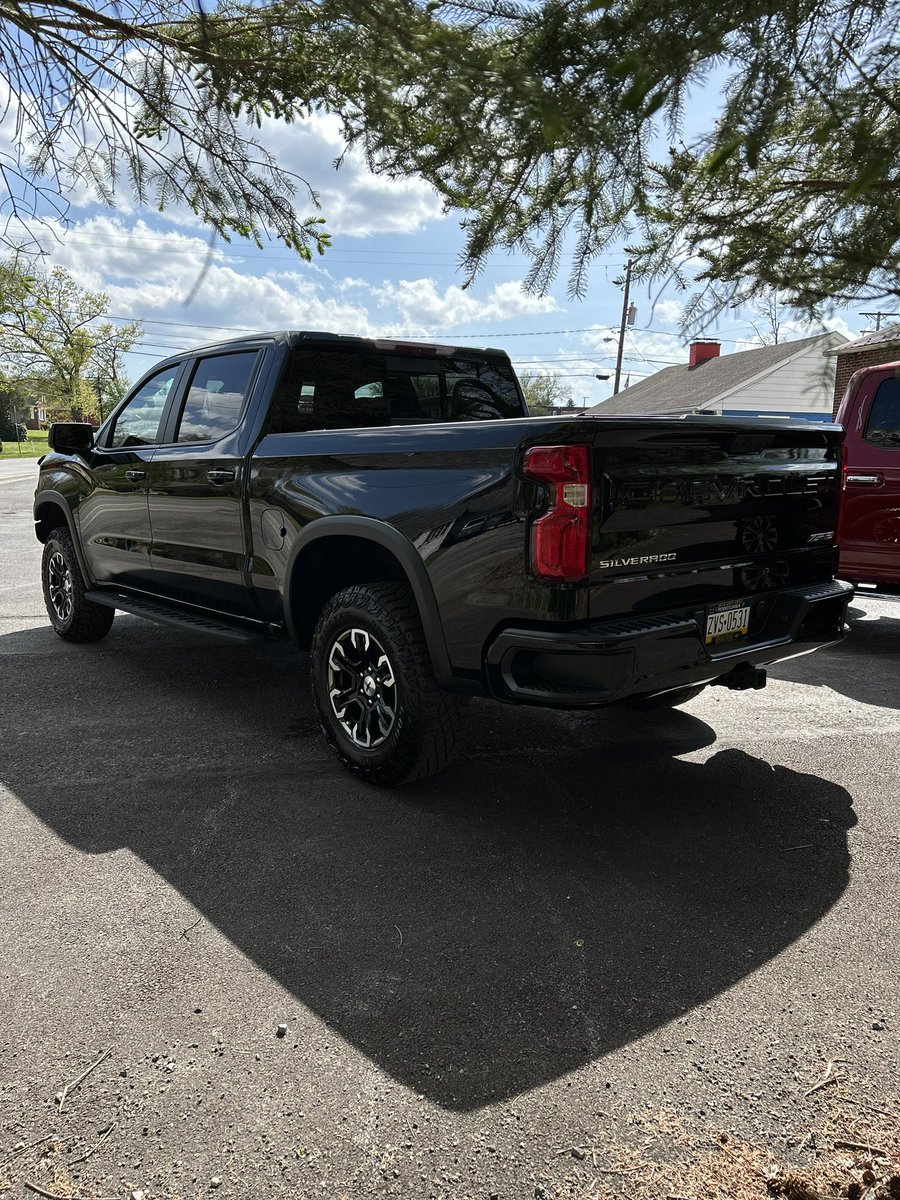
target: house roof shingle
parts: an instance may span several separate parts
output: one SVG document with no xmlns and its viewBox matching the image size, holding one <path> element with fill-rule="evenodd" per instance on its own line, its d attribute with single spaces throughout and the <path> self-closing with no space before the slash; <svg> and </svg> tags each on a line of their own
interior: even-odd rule
<svg viewBox="0 0 900 1200">
<path fill-rule="evenodd" d="M 709 359 L 690 369 L 687 363 L 667 367 L 590 409 L 591 416 L 687 412 L 694 411 L 809 348 L 834 337 L 832 333 L 820 333 L 804 339 L 755 348 Z"/>
<path fill-rule="evenodd" d="M 845 343 L 826 352 L 829 356 L 861 353 L 880 348 L 900 345 L 900 323 L 896 323 L 862 336 L 855 340 Z"/>
</svg>

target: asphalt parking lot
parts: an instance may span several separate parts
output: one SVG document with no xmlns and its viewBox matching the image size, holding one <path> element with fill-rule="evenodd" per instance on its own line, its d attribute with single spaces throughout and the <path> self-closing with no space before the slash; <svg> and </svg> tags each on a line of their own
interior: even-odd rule
<svg viewBox="0 0 900 1200">
<path fill-rule="evenodd" d="M 281 648 L 237 649 L 119 615 L 108 639 L 94 646 L 69 646 L 52 634 L 44 614 L 30 513 L 34 468 L 2 463 L 0 497 L 0 1189 L 18 1200 L 28 1179 L 52 1195 L 418 1197 L 595 1196 L 599 1160 L 567 1149 L 599 1146 L 628 1139 L 650 1112 L 672 1111 L 693 1128 L 730 1131 L 790 1152 L 813 1125 L 823 1093 L 806 1094 L 832 1062 L 869 1096 L 896 1095 L 900 1020 L 900 714 L 900 601 L 867 594 L 853 605 L 853 636 L 841 647 L 781 665 L 764 693 L 707 692 L 682 710 L 650 719 L 630 713 L 564 714 L 473 703 L 465 754 L 432 783 L 396 792 L 374 790 L 349 778 L 323 749 L 310 708 L 303 656 Z M 53 1097 L 110 1047 L 112 1051 L 59 1106 Z"/>
</svg>

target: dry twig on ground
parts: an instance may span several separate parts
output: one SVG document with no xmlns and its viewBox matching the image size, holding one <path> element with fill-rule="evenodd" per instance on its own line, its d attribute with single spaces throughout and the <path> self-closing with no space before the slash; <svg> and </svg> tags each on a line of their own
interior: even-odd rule
<svg viewBox="0 0 900 1200">
<path fill-rule="evenodd" d="M 86 1079 L 88 1075 L 103 1063 L 113 1051 L 111 1045 L 75 1079 L 66 1085 L 57 1093 L 55 1098 L 61 1112 L 66 1098 L 73 1091 Z"/>
</svg>

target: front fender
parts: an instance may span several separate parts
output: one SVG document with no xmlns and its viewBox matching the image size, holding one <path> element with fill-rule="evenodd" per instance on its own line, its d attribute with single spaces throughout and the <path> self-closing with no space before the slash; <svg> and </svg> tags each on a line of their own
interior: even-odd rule
<svg viewBox="0 0 900 1200">
<path fill-rule="evenodd" d="M 50 532 L 56 525 L 64 523 L 70 532 L 82 574 L 85 580 L 91 584 L 95 582 L 87 564 L 80 542 L 73 506 L 70 499 L 64 493 L 54 489 L 43 489 L 39 488 L 35 495 L 33 509 L 37 537 L 40 542 L 45 543 Z M 64 518 L 61 522 L 53 518 L 56 512 Z"/>
</svg>

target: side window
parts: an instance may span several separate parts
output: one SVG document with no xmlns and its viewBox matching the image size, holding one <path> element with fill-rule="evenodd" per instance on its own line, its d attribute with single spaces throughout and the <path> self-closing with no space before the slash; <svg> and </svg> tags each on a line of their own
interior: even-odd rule
<svg viewBox="0 0 900 1200">
<path fill-rule="evenodd" d="M 889 378 L 882 381 L 878 387 L 872 402 L 866 428 L 865 439 L 872 444 L 885 449 L 900 449 L 900 379 Z"/>
<path fill-rule="evenodd" d="M 274 398 L 269 427 L 271 432 L 305 432 L 314 430 L 384 426 L 390 423 L 392 403 L 387 393 L 388 386 L 381 356 L 335 351 L 294 351 Z"/>
<path fill-rule="evenodd" d="M 267 429 L 273 433 L 295 433 L 317 430 L 431 423 L 447 420 L 480 420 L 525 416 L 522 399 L 508 362 L 500 358 L 459 358 L 420 353 L 337 350 L 297 349 L 290 356 L 272 404 Z"/>
<path fill-rule="evenodd" d="M 494 361 L 456 359 L 447 361 L 446 374 L 451 420 L 493 420 L 503 418 L 514 418 L 526 415 L 513 374 L 506 363 Z"/>
<path fill-rule="evenodd" d="M 180 418 L 175 440 L 180 443 L 217 440 L 237 428 L 244 407 L 251 375 L 258 355 L 255 350 L 200 359 L 195 367 Z"/>
<path fill-rule="evenodd" d="M 502 398 L 486 383 L 476 377 L 465 375 L 452 375 L 448 373 L 447 382 L 450 401 L 451 420 L 460 421 L 491 420 L 502 418 L 505 414 Z"/>
<path fill-rule="evenodd" d="M 354 399 L 382 399 L 384 394 L 382 380 L 362 384 L 354 390 Z"/>
<path fill-rule="evenodd" d="M 152 445 L 157 443 L 163 411 L 173 384 L 181 368 L 179 363 L 152 376 L 145 382 L 117 416 L 107 445 L 116 448 Z"/>
<path fill-rule="evenodd" d="M 442 419 L 441 404 L 441 380 L 439 375 L 435 373 L 416 373 L 408 376 L 415 399 L 415 410 L 414 415 L 428 421 L 437 422 Z"/>
</svg>

